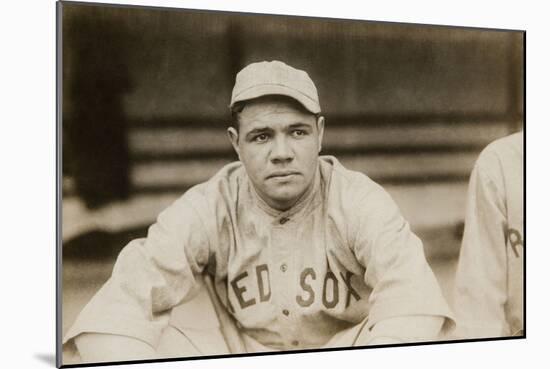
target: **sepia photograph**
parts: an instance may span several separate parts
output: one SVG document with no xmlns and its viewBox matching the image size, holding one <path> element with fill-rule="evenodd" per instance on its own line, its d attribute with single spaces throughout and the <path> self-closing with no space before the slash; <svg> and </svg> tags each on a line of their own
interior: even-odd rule
<svg viewBox="0 0 550 369">
<path fill-rule="evenodd" d="M 206 10 L 59 1 L 57 5 L 57 99 L 58 105 L 57 366 L 73 366 L 343 350 L 454 343 L 525 338 L 525 37 L 525 30 L 482 28 Z"/>
</svg>

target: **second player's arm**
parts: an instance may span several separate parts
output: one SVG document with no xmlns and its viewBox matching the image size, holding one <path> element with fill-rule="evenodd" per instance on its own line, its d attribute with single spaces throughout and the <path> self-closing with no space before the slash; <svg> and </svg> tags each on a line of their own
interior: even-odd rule
<svg viewBox="0 0 550 369">
<path fill-rule="evenodd" d="M 506 268 L 507 264 L 505 230 L 506 221 L 504 195 L 500 189 L 505 187 L 503 183 L 498 184 L 489 174 L 500 166 L 490 152 L 482 153 L 471 174 L 468 191 L 464 232 L 457 269 L 456 278 L 455 302 L 458 321 L 456 336 L 460 338 L 474 338 L 500 336 L 509 333 L 504 312 L 507 296 Z"/>
</svg>

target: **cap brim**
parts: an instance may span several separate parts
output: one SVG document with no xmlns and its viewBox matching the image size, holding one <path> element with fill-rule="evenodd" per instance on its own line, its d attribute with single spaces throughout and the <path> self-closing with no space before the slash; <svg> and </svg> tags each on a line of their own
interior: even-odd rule
<svg viewBox="0 0 550 369">
<path fill-rule="evenodd" d="M 242 92 L 237 96 L 235 96 L 231 103 L 230 108 L 232 108 L 235 103 L 269 95 L 281 95 L 290 97 L 296 100 L 310 112 L 314 114 L 319 114 L 321 111 L 319 104 L 308 96 L 298 91 L 282 85 L 267 84 L 265 85 L 260 85 L 252 87 Z"/>
</svg>

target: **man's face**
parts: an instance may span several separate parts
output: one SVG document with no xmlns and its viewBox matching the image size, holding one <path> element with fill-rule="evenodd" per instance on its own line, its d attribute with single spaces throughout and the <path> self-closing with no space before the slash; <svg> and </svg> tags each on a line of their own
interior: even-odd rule
<svg viewBox="0 0 550 369">
<path fill-rule="evenodd" d="M 267 97 L 249 101 L 239 115 L 239 131 L 232 127 L 228 129 L 229 137 L 257 192 L 268 205 L 279 210 L 286 210 L 293 206 L 312 185 L 317 166 L 318 155 L 321 149 L 321 144 L 324 126 L 324 121 L 322 117 L 318 118 L 305 110 L 291 100 Z"/>
</svg>

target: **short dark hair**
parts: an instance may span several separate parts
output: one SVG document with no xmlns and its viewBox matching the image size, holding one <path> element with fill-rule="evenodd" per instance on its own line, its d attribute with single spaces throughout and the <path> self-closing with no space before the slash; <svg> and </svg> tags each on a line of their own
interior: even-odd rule
<svg viewBox="0 0 550 369">
<path fill-rule="evenodd" d="M 239 115 L 243 110 L 246 104 L 246 101 L 239 101 L 232 106 L 231 111 L 231 121 L 230 126 L 234 127 L 238 132 L 239 129 Z"/>
<path fill-rule="evenodd" d="M 308 110 L 300 103 L 296 100 L 288 96 L 284 95 L 266 95 L 249 100 L 239 101 L 234 104 L 231 108 L 231 121 L 230 126 L 234 127 L 238 132 L 239 128 L 239 117 L 240 113 L 245 109 L 246 104 L 252 101 L 256 101 L 266 99 L 277 101 L 284 101 L 289 102 L 301 111 L 311 114 L 315 116 L 316 120 L 323 114 L 319 113 L 316 114 L 312 113 Z"/>
</svg>

